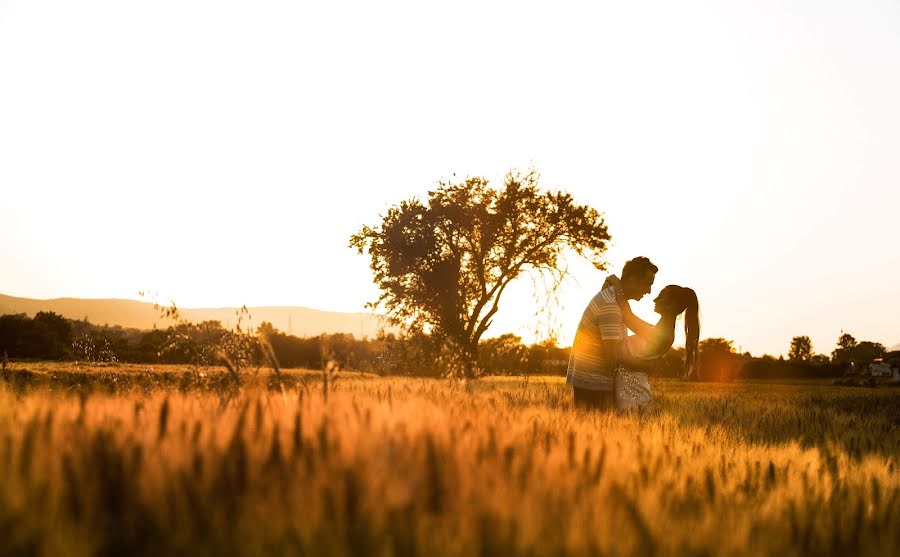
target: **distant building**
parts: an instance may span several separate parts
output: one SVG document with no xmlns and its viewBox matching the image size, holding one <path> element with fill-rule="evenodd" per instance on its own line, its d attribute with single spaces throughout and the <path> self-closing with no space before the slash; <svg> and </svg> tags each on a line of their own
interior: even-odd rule
<svg viewBox="0 0 900 557">
<path fill-rule="evenodd" d="M 890 364 L 877 360 L 876 361 L 868 365 L 868 374 L 874 377 L 890 377 L 897 373 L 897 368 L 892 368 Z"/>
<path fill-rule="evenodd" d="M 900 383 L 900 351 L 887 352 L 884 357 L 876 360 L 867 366 L 863 372 L 874 377 L 888 377 L 892 378 L 892 382 L 896 382 Z"/>
</svg>

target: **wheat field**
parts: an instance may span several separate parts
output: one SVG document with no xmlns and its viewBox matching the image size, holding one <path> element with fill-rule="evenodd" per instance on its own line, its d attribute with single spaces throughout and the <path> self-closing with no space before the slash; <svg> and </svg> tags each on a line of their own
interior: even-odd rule
<svg viewBox="0 0 900 557">
<path fill-rule="evenodd" d="M 261 370 L 238 387 L 228 383 L 225 371 L 129 368 L 86 369 L 70 364 L 18 364 L 2 374 L 0 400 L 0 555 L 456 555 L 900 555 L 900 390 L 833 387 L 816 384 L 690 384 L 655 380 L 656 405 L 641 416 L 573 410 L 570 393 L 560 377 L 485 378 L 471 382 L 289 371 L 278 381 Z"/>
</svg>

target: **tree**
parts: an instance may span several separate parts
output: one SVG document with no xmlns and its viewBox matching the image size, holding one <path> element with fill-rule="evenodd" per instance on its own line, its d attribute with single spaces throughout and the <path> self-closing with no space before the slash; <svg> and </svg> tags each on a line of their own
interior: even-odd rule
<svg viewBox="0 0 900 557">
<path fill-rule="evenodd" d="M 854 337 L 846 333 L 842 333 L 838 340 L 838 346 L 832 353 L 832 361 L 837 364 L 842 364 L 846 367 L 847 364 L 868 364 L 879 358 L 884 357 L 886 350 L 884 346 L 880 343 L 868 341 L 862 341 L 858 342 Z"/>
<path fill-rule="evenodd" d="M 813 354 L 810 358 L 809 363 L 810 363 L 816 366 L 824 366 L 830 364 L 830 359 L 827 355 L 819 354 Z"/>
<path fill-rule="evenodd" d="M 267 321 L 263 321 L 257 328 L 257 334 L 263 336 L 267 338 L 273 337 L 281 333 L 272 324 L 272 323 Z"/>
<path fill-rule="evenodd" d="M 832 353 L 832 360 L 836 363 L 849 363 L 853 361 L 853 351 L 857 345 L 857 341 L 852 335 L 842 332 L 837 343 L 838 347 Z"/>
<path fill-rule="evenodd" d="M 72 327 L 68 320 L 53 312 L 46 312 L 42 311 L 37 313 L 32 321 L 32 327 L 33 357 L 52 359 L 63 359 L 69 357 L 71 353 L 72 335 Z"/>
<path fill-rule="evenodd" d="M 812 357 L 812 344 L 811 339 L 807 336 L 797 336 L 792 339 L 788 356 L 791 361 L 798 362 L 808 362 Z"/>
<path fill-rule="evenodd" d="M 565 274 L 558 262 L 565 246 L 591 260 L 598 269 L 605 269 L 604 254 L 611 237 L 600 213 L 587 205 L 577 205 L 569 194 L 542 191 L 538 186 L 539 176 L 535 170 L 523 174 L 512 172 L 506 175 L 502 189 L 494 189 L 484 177 L 469 178 L 461 182 L 440 182 L 438 188 L 429 192 L 427 202 L 412 198 L 391 207 L 375 227 L 365 226 L 350 239 L 350 245 L 361 254 L 368 253 L 380 295 L 369 307 L 383 310 L 391 321 L 411 331 L 427 331 L 446 342 L 458 357 L 460 366 L 467 377 L 474 376 L 477 366 L 479 341 L 499 309 L 499 301 L 507 286 L 524 273 L 533 271 L 550 276 L 552 286 L 558 286 Z"/>
<path fill-rule="evenodd" d="M 654 373 L 659 376 L 676 377 L 682 377 L 685 370 L 685 349 L 680 347 L 673 347 L 656 361 L 653 370 Z M 692 379 L 697 378 L 695 373 Z"/>
<path fill-rule="evenodd" d="M 843 331 L 838 340 L 838 347 L 845 349 L 850 349 L 854 348 L 857 344 L 856 340 L 853 336 L 848 333 L 843 333 Z"/>
<path fill-rule="evenodd" d="M 699 377 L 704 380 L 721 381 L 727 381 L 735 378 L 740 364 L 740 357 L 734 350 L 732 341 L 721 338 L 709 338 L 699 342 Z"/>
<path fill-rule="evenodd" d="M 570 355 L 571 349 L 558 346 L 556 339 L 551 337 L 528 347 L 527 366 L 528 373 L 536 374 L 566 375 L 567 365 Z"/>
<path fill-rule="evenodd" d="M 508 333 L 498 337 L 489 339 L 481 343 L 479 356 L 482 369 L 496 374 L 507 373 L 512 374 L 523 373 L 527 370 L 529 350 L 522 342 L 519 336 Z"/>
<path fill-rule="evenodd" d="M 885 347 L 880 343 L 868 341 L 861 341 L 852 349 L 852 361 L 862 364 L 868 364 L 879 358 L 883 358 L 886 352 Z"/>
</svg>

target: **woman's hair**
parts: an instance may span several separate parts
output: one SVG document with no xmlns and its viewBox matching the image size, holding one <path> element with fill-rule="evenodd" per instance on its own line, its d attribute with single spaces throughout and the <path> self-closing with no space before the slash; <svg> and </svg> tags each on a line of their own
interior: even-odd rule
<svg viewBox="0 0 900 557">
<path fill-rule="evenodd" d="M 685 351 L 685 369 L 684 378 L 695 378 L 697 371 L 699 336 L 700 332 L 699 309 L 699 303 L 695 290 L 688 288 L 684 288 L 685 296 L 688 300 L 685 312 L 685 332 L 686 336 Z"/>
<path fill-rule="evenodd" d="M 667 305 L 678 315 L 685 312 L 685 333 L 686 337 L 685 348 L 685 368 L 684 375 L 686 379 L 695 376 L 697 367 L 700 326 L 699 315 L 699 303 L 696 293 L 693 289 L 670 284 L 663 289 L 668 298 Z"/>
</svg>

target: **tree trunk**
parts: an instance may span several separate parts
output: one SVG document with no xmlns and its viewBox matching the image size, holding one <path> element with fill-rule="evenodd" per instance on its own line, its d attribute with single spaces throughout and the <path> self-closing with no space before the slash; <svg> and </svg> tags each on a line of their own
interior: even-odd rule
<svg viewBox="0 0 900 557">
<path fill-rule="evenodd" d="M 467 379 L 473 379 L 476 377 L 478 369 L 478 344 L 477 341 L 473 343 L 471 341 L 462 347 L 461 355 L 463 360 L 464 368 L 464 377 Z"/>
</svg>

